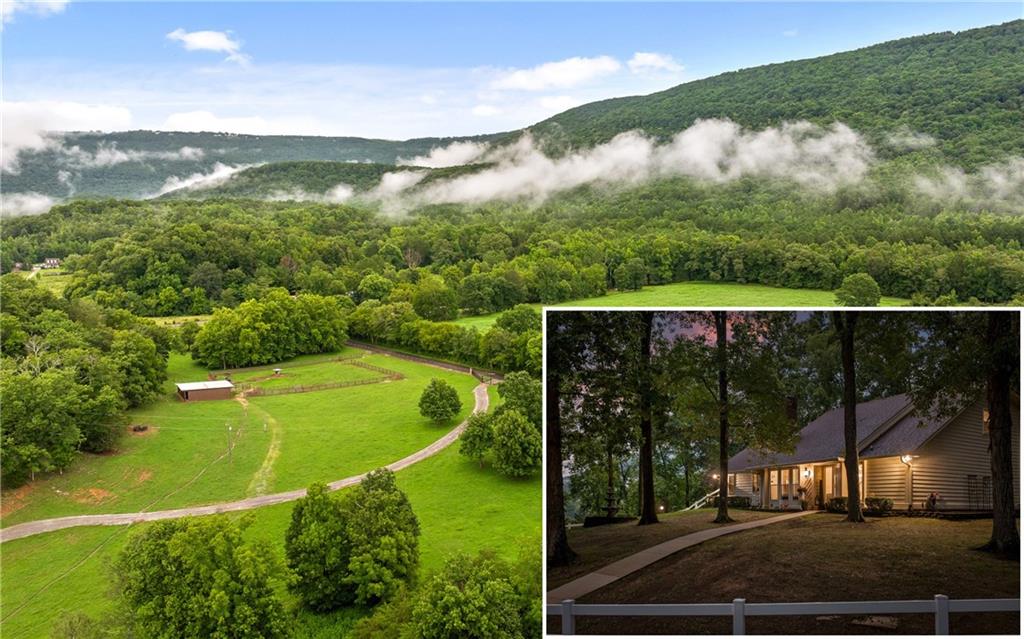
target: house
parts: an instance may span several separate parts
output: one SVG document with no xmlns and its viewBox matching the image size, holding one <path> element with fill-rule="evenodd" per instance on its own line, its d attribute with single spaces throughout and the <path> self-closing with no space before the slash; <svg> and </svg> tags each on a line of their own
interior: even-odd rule
<svg viewBox="0 0 1024 639">
<path fill-rule="evenodd" d="M 199 382 L 181 383 L 176 384 L 178 397 L 183 401 L 195 401 L 225 399 L 232 399 L 234 386 L 229 380 L 212 380 Z"/>
<path fill-rule="evenodd" d="M 44 259 L 44 261 L 41 266 L 45 269 L 50 269 L 59 268 L 61 264 L 61 260 L 59 258 L 49 257 Z"/>
<path fill-rule="evenodd" d="M 933 419 L 920 415 L 906 394 L 857 404 L 857 429 L 860 497 L 890 498 L 894 503 L 894 509 L 923 508 L 933 493 L 938 495 L 935 507 L 942 510 L 991 510 L 991 476 L 985 401 L 979 400 L 951 418 Z M 753 504 L 773 509 L 823 508 L 830 498 L 849 495 L 844 463 L 844 412 L 841 407 L 827 412 L 802 428 L 794 453 L 780 453 L 745 449 L 730 459 L 728 480 L 730 494 L 751 497 Z M 1019 509 L 1019 442 L 1020 420 L 1019 405 L 1012 410 L 1014 427 L 1012 439 L 1015 501 Z"/>
</svg>

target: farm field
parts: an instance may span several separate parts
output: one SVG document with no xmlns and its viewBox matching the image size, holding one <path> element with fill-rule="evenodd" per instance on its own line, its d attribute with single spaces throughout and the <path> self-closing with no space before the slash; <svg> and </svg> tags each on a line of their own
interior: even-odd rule
<svg viewBox="0 0 1024 639">
<path fill-rule="evenodd" d="M 431 458 L 398 473 L 399 486 L 407 493 L 421 525 L 421 576 L 438 569 L 450 554 L 492 548 L 508 559 L 515 559 L 526 545 L 540 542 L 540 474 L 525 480 L 511 480 L 460 456 L 455 445 Z M 128 527 L 94 527 L 70 529 L 7 542 L 3 546 L 5 570 L 0 611 L 6 639 L 26 639 L 49 636 L 50 626 L 66 611 L 79 611 L 94 615 L 111 609 L 108 567 L 130 536 L 147 523 Z M 283 535 L 290 519 L 292 504 L 281 504 L 238 515 L 252 520 L 245 534 L 268 542 L 283 559 Z M 311 636 L 315 627 L 333 637 L 365 613 L 360 609 L 349 609 L 326 617 L 303 612 L 298 619 L 297 636 Z M 281 589 L 286 601 L 295 602 Z"/>
<path fill-rule="evenodd" d="M 649 286 L 637 291 L 614 291 L 602 296 L 565 302 L 547 306 L 564 307 L 628 307 L 632 306 L 663 307 L 681 306 L 690 307 L 714 306 L 735 307 L 810 307 L 835 306 L 835 294 L 831 291 L 778 288 L 755 284 L 720 283 L 712 282 L 679 282 L 657 286 Z M 496 321 L 500 313 L 464 317 L 452 321 L 460 325 L 486 329 Z M 882 297 L 881 306 L 897 306 L 909 304 L 909 300 L 892 297 Z M 540 309 L 546 305 L 534 304 L 535 308 Z"/>
<path fill-rule="evenodd" d="M 329 481 L 361 473 L 397 460 L 430 444 L 458 422 L 438 426 L 419 415 L 417 404 L 420 393 L 433 376 L 444 379 L 457 388 L 464 404 L 458 420 L 465 418 L 473 408 L 472 390 L 478 382 L 469 376 L 383 355 L 367 355 L 359 361 L 400 372 L 405 379 L 315 392 L 250 398 L 247 408 L 237 401 L 179 402 L 174 395 L 174 382 L 206 379 L 206 371 L 181 354 L 171 356 L 165 397 L 129 415 L 130 424 L 146 424 L 147 431 L 125 435 L 114 454 L 82 454 L 68 473 L 45 477 L 4 495 L 3 526 L 59 516 L 165 509 L 233 500 L 265 493 L 301 488 L 316 480 Z M 327 380 L 331 374 L 356 372 L 379 378 L 381 374 L 307 355 L 289 363 L 308 377 Z M 335 355 L 355 356 L 365 352 L 346 348 Z M 233 444 L 230 457 L 226 456 L 229 425 Z M 257 375 L 259 371 L 246 371 L 241 375 Z"/>
</svg>

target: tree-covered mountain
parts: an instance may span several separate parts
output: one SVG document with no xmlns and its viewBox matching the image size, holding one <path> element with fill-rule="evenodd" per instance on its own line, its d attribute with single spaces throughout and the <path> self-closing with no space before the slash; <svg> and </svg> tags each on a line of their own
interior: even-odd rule
<svg viewBox="0 0 1024 639">
<path fill-rule="evenodd" d="M 285 161 L 251 167 L 238 172 L 225 182 L 212 185 L 171 191 L 160 197 L 164 199 L 203 199 L 213 197 L 231 197 L 287 199 L 314 199 L 318 196 L 326 197 L 341 184 L 351 190 L 351 194 L 365 193 L 379 186 L 382 176 L 387 173 L 406 172 L 422 174 L 419 184 L 428 184 L 436 180 L 473 172 L 486 165 L 471 164 L 453 167 L 433 168 L 410 166 L 397 167 L 392 164 L 321 161 Z M 339 201 L 347 198 L 335 197 Z"/>
<path fill-rule="evenodd" d="M 143 198 L 158 193 L 172 176 L 183 179 L 196 174 L 209 174 L 219 164 L 229 166 L 298 161 L 322 161 L 344 163 L 394 164 L 400 159 L 425 155 L 433 148 L 459 141 L 489 141 L 499 136 L 481 136 L 462 138 L 426 138 L 398 141 L 345 137 L 251 135 L 203 132 L 128 131 L 109 133 L 68 133 L 55 139 L 52 147 L 44 151 L 22 154 L 17 173 L 4 173 L 2 190 L 6 193 L 36 192 L 56 198 L 86 196 Z"/>
<path fill-rule="evenodd" d="M 524 131 L 532 133 L 549 155 L 604 143 L 620 133 L 637 129 L 663 140 L 702 119 L 721 118 L 755 130 L 802 119 L 825 126 L 840 121 L 864 137 L 883 161 L 897 157 L 905 164 L 948 164 L 970 170 L 1024 151 L 1024 19 L 957 33 L 948 32 L 901 39 L 843 53 L 744 69 L 690 82 L 654 94 L 600 101 L 574 108 L 523 130 L 468 138 L 425 138 L 403 141 L 307 136 L 259 136 L 216 133 L 177 133 L 146 131 L 67 134 L 51 149 L 22 156 L 18 174 L 3 174 L 4 193 L 38 193 L 55 198 L 79 196 L 150 197 L 180 183 L 223 168 L 262 164 L 201 191 L 207 195 L 264 197 L 278 191 L 303 190 L 323 192 L 343 182 L 359 190 L 372 188 L 370 181 L 400 159 L 426 155 L 431 149 L 464 140 L 505 144 L 519 138 Z M 366 163 L 366 167 L 348 166 L 344 163 Z M 333 166 L 312 161 L 342 163 Z"/>
<path fill-rule="evenodd" d="M 528 128 L 539 137 L 557 137 L 574 146 L 599 144 L 626 130 L 641 129 L 651 135 L 669 136 L 704 118 L 727 118 L 750 128 L 762 128 L 789 120 L 806 120 L 821 124 L 841 122 L 870 137 L 877 147 L 886 148 L 890 136 L 902 131 L 927 134 L 935 139 L 935 148 L 950 162 L 971 168 L 1005 155 L 1024 152 L 1024 19 L 999 25 L 955 33 L 947 32 L 896 40 L 833 55 L 744 69 L 690 82 L 651 95 L 610 99 L 576 107 Z"/>
</svg>

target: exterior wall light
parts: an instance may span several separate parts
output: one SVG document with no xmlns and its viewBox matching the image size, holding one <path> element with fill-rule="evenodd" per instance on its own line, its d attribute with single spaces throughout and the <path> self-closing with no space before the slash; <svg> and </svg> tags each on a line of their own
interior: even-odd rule
<svg viewBox="0 0 1024 639">
<path fill-rule="evenodd" d="M 717 480 L 720 478 L 720 475 L 716 473 L 712 475 L 712 479 Z"/>
<path fill-rule="evenodd" d="M 809 468 L 803 470 L 803 476 L 806 478 L 810 478 L 812 473 L 811 469 Z"/>
</svg>

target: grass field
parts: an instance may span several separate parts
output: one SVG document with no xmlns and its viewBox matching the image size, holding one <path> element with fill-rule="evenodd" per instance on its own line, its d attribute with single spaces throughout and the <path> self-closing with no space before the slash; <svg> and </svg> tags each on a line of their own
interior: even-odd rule
<svg viewBox="0 0 1024 639">
<path fill-rule="evenodd" d="M 201 325 L 211 318 L 213 314 L 206 314 L 202 315 L 190 315 L 168 316 L 159 316 L 146 318 L 152 320 L 161 326 L 174 327 L 179 327 L 187 321 L 193 320 Z"/>
<path fill-rule="evenodd" d="M 658 286 L 648 286 L 638 291 L 612 292 L 604 296 L 570 301 L 550 306 L 613 307 L 646 306 L 653 307 L 669 307 L 673 306 L 690 307 L 713 306 L 736 307 L 758 306 L 767 307 L 808 307 L 835 306 L 834 292 L 808 289 L 793 289 L 777 288 L 754 284 L 695 282 L 680 282 Z M 486 315 L 465 317 L 453 321 L 457 324 L 485 329 L 495 321 L 500 313 Z M 895 306 L 907 304 L 908 300 L 897 298 L 883 297 L 881 306 Z M 544 305 L 534 304 L 539 310 Z"/>
<path fill-rule="evenodd" d="M 171 356 L 165 398 L 130 414 L 130 423 L 148 425 L 145 433 L 125 435 L 114 453 L 99 455 L 83 454 L 67 473 L 45 477 L 17 490 L 3 492 L 3 526 L 39 519 L 70 515 L 164 509 L 239 499 L 247 496 L 300 488 L 315 480 L 329 481 L 360 473 L 405 457 L 440 437 L 457 421 L 437 426 L 418 414 L 419 395 L 433 377 L 443 378 L 458 389 L 464 405 L 458 419 L 464 418 L 472 409 L 475 378 L 383 355 L 366 355 L 362 361 L 403 373 L 403 380 L 305 393 L 250 398 L 247 409 L 237 401 L 180 402 L 174 397 L 173 382 L 206 379 L 206 371 L 181 354 Z M 379 378 L 379 373 L 335 362 L 298 366 L 319 359 L 310 355 L 281 366 L 316 380 L 356 373 Z M 227 456 L 229 425 L 232 442 L 231 456 Z M 364 353 L 354 349 L 345 349 L 343 356 Z M 244 371 L 244 375 L 260 375 L 260 371 Z"/>
<path fill-rule="evenodd" d="M 236 383 L 250 384 L 255 387 L 268 389 L 315 385 L 333 382 L 366 380 L 381 378 L 384 374 L 352 365 L 344 360 L 304 366 L 282 366 L 280 375 L 275 375 L 274 368 L 248 370 L 231 376 L 232 381 Z"/>
<path fill-rule="evenodd" d="M 715 539 L 675 554 L 584 597 L 579 603 L 670 603 L 729 602 L 740 596 L 750 602 L 783 602 L 928 599 L 943 593 L 952 599 L 1020 597 L 1020 564 L 974 550 L 989 538 L 992 520 L 953 521 L 903 517 L 869 518 L 866 524 L 849 524 L 841 516 L 821 513 Z M 854 624 L 858 616 L 753 617 L 746 620 L 748 634 L 934 634 L 934 615 L 892 615 L 897 624 L 893 630 Z M 693 618 L 582 618 L 577 629 L 581 634 L 730 634 L 730 618 Z M 950 629 L 955 634 L 1019 634 L 1019 615 L 1009 613 L 951 614 Z"/>
<path fill-rule="evenodd" d="M 407 493 L 421 524 L 421 574 L 425 575 L 439 568 L 450 554 L 490 548 L 513 560 L 527 543 L 540 543 L 540 474 L 524 480 L 508 479 L 459 456 L 456 444 L 431 458 L 398 473 L 399 486 Z M 8 542 L 2 546 L 4 560 L 0 617 L 3 621 L 5 639 L 46 638 L 54 621 L 67 611 L 80 611 L 97 616 L 112 608 L 108 569 L 130 534 L 149 524 L 129 527 L 95 527 L 71 529 Z M 235 515 L 251 519 L 245 534 L 251 538 L 265 540 L 283 557 L 283 534 L 289 522 L 292 504 L 282 504 Z M 352 609 L 325 616 L 302 612 L 297 615 L 296 636 L 340 637 L 366 610 Z M 488 390 L 494 404 L 499 400 L 493 387 Z M 390 364 L 414 366 L 420 365 L 390 360 Z M 295 602 L 282 590 L 290 606 Z"/>
</svg>

